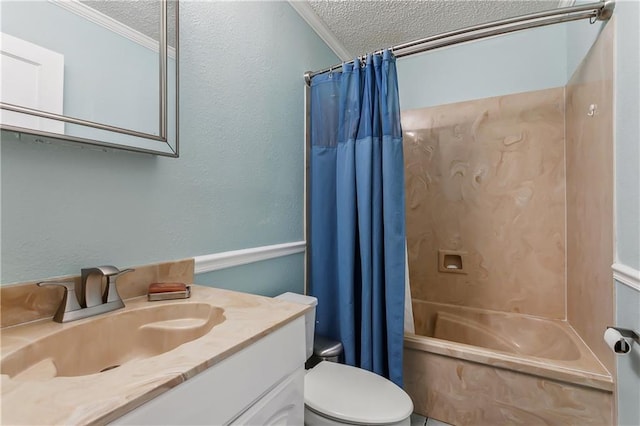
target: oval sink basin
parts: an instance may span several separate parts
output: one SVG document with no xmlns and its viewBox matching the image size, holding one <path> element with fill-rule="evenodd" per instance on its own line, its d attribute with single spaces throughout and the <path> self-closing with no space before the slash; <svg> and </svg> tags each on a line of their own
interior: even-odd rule
<svg viewBox="0 0 640 426">
<path fill-rule="evenodd" d="M 206 334 L 216 325 L 225 321 L 224 309 L 204 303 L 177 303 L 119 312 L 95 318 L 79 324 L 65 325 L 64 329 L 27 345 L 11 353 L 4 355 L 0 365 L 0 373 L 8 375 L 16 380 L 41 380 L 56 377 L 81 376 L 104 372 L 131 361 L 155 356 L 172 350 L 183 344 L 199 338 Z"/>
</svg>

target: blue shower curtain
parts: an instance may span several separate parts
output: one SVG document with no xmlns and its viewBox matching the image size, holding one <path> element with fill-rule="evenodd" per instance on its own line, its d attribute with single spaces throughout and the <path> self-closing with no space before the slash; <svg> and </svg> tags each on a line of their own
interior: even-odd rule
<svg viewBox="0 0 640 426">
<path fill-rule="evenodd" d="M 377 373 L 402 386 L 402 366 L 405 264 L 404 168 L 397 79 L 395 58 L 389 50 L 377 55 L 369 55 L 364 63 L 344 64 L 341 73 L 334 72 L 313 77 L 311 87 L 310 222 L 310 293 L 318 298 L 316 329 L 318 333 L 341 341 L 344 346 L 345 362 Z"/>
</svg>

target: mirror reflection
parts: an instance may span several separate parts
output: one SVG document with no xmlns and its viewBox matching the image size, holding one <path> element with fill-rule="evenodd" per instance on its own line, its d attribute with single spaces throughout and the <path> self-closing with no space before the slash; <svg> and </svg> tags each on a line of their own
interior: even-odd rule
<svg viewBox="0 0 640 426">
<path fill-rule="evenodd" d="M 177 150 L 175 139 L 176 127 L 176 24 L 177 2 L 167 2 L 166 37 L 161 14 L 165 2 L 151 1 L 89 0 L 85 1 L 2 1 L 1 23 L 1 101 L 5 107 L 2 111 L 1 122 L 3 129 L 23 129 L 56 134 L 111 146 L 165 150 L 161 145 L 168 144 L 168 154 Z M 6 109 L 13 105 L 69 118 L 58 120 Z M 167 46 L 165 57 L 163 46 L 165 38 Z"/>
</svg>

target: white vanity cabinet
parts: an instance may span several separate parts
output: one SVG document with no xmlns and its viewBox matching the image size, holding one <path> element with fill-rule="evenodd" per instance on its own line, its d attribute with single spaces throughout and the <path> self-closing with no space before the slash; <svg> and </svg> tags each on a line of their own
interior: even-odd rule
<svg viewBox="0 0 640 426">
<path fill-rule="evenodd" d="M 303 425 L 304 409 L 303 391 L 304 387 L 305 336 L 304 317 L 300 317 L 259 339 L 192 378 L 160 395 L 114 421 L 112 424 L 127 425 L 295 425 Z"/>
</svg>

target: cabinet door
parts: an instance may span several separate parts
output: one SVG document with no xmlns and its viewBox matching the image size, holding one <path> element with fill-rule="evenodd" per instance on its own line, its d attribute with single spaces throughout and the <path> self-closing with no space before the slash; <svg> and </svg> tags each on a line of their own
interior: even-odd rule
<svg viewBox="0 0 640 426">
<path fill-rule="evenodd" d="M 263 397 L 267 395 L 286 379 L 303 367 L 305 354 L 305 327 L 304 318 L 300 317 L 276 330 L 261 339 L 176 387 L 171 389 L 121 417 L 115 420 L 112 424 L 125 425 L 220 425 L 227 424 L 238 418 Z M 299 397 L 299 404 L 303 404 L 302 390 Z"/>
<path fill-rule="evenodd" d="M 298 426 L 303 424 L 304 418 L 304 369 L 300 368 L 288 377 L 274 389 L 258 401 L 237 419 L 231 423 L 232 425 L 281 426 Z"/>
</svg>

